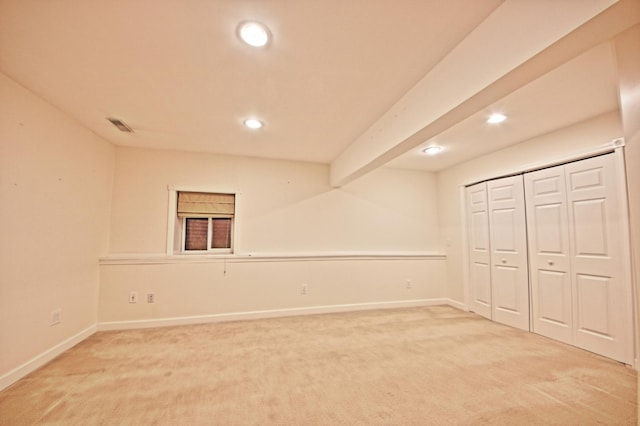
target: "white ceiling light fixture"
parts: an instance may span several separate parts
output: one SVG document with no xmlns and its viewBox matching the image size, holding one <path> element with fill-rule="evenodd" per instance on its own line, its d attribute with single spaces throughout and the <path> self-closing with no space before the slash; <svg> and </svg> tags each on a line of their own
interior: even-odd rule
<svg viewBox="0 0 640 426">
<path fill-rule="evenodd" d="M 492 124 L 497 124 L 502 122 L 506 120 L 507 117 L 503 114 L 499 113 L 494 113 L 487 119 L 487 123 Z"/>
<path fill-rule="evenodd" d="M 432 156 L 436 155 L 441 152 L 443 148 L 439 146 L 431 146 L 422 150 L 423 153 L 427 155 Z"/>
<path fill-rule="evenodd" d="M 251 46 L 256 47 L 265 47 L 269 43 L 271 36 L 269 29 L 264 24 L 254 21 L 246 21 L 239 24 L 238 29 L 238 35 L 242 41 Z"/>
<path fill-rule="evenodd" d="M 259 129 L 263 127 L 264 125 L 262 121 L 256 119 L 250 118 L 252 119 L 247 119 L 244 121 L 244 125 L 248 128 L 253 129 Z"/>
</svg>

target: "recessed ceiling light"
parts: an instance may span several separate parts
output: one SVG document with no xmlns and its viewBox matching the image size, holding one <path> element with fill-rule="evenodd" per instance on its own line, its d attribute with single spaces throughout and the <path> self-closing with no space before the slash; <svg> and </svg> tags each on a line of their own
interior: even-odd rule
<svg viewBox="0 0 640 426">
<path fill-rule="evenodd" d="M 258 22 L 252 21 L 240 23 L 238 30 L 238 35 L 244 42 L 254 47 L 262 47 L 268 45 L 270 38 L 270 32 L 266 26 Z"/>
<path fill-rule="evenodd" d="M 263 123 L 259 120 L 255 119 L 247 119 L 244 121 L 244 125 L 249 128 L 252 129 L 259 129 L 263 127 Z"/>
<path fill-rule="evenodd" d="M 442 147 L 438 146 L 429 146 L 421 151 L 427 155 L 433 156 L 441 152 L 442 151 Z"/>
<path fill-rule="evenodd" d="M 494 113 L 487 119 L 487 123 L 494 124 L 500 123 L 506 120 L 507 117 L 503 114 L 499 113 Z"/>
</svg>

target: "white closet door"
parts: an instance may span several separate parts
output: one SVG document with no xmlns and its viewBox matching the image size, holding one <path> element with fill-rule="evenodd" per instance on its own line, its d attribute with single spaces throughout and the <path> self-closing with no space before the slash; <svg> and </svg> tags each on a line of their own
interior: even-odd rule
<svg viewBox="0 0 640 426">
<path fill-rule="evenodd" d="M 532 311 L 532 324 L 534 332 L 569 344 L 573 343 L 571 263 L 566 195 L 565 174 L 564 166 L 555 167 L 525 174 L 525 187 L 531 285 Z"/>
<path fill-rule="evenodd" d="M 622 245 L 627 237 L 622 232 L 621 216 L 626 212 L 621 212 L 614 155 L 605 155 L 565 165 L 568 205 L 569 233 L 573 257 L 572 261 L 574 288 L 573 299 L 574 345 L 626 363 L 632 363 L 632 297 L 630 284 L 625 282 Z"/>
<path fill-rule="evenodd" d="M 470 310 L 491 320 L 491 281 L 490 260 L 489 225 L 487 199 L 486 183 L 481 183 L 466 188 L 467 217 L 469 236 L 469 252 L 470 260 L 469 264 L 470 290 Z"/>
<path fill-rule="evenodd" d="M 491 278 L 492 317 L 494 321 L 529 331 L 529 292 L 527 246 L 523 181 L 522 175 L 489 181 L 487 185 L 489 212 Z"/>
</svg>

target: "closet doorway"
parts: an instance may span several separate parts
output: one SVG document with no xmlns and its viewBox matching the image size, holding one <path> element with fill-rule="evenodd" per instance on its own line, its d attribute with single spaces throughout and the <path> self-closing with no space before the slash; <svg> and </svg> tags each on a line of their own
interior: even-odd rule
<svg viewBox="0 0 640 426">
<path fill-rule="evenodd" d="M 495 321 L 537 333 L 608 357 L 629 364 L 633 364 L 633 294 L 631 282 L 625 184 L 620 151 L 503 178 L 493 179 L 466 187 L 469 271 L 470 310 Z"/>
</svg>

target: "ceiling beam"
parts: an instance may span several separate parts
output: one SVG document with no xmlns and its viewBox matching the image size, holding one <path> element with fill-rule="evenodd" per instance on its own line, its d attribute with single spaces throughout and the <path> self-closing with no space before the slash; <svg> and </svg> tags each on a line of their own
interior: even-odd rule
<svg viewBox="0 0 640 426">
<path fill-rule="evenodd" d="M 331 163 L 331 185 L 341 186 L 387 163 L 512 92 L 598 44 L 606 41 L 638 21 L 638 0 L 578 2 L 526 2 L 507 0 L 391 108 Z"/>
</svg>

